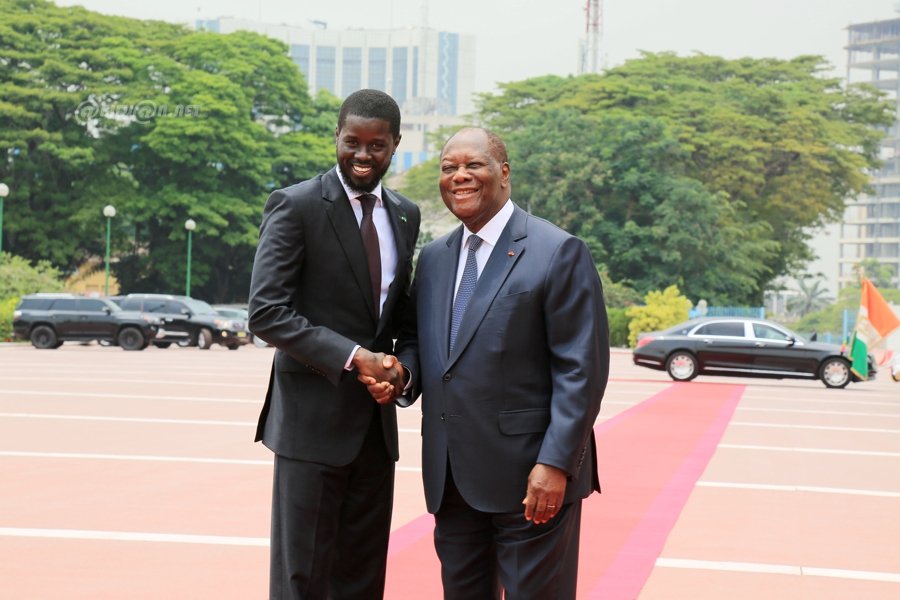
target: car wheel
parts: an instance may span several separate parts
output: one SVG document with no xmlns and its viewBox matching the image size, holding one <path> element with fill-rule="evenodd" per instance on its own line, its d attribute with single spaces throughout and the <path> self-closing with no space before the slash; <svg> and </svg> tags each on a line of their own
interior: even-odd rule
<svg viewBox="0 0 900 600">
<path fill-rule="evenodd" d="M 172 342 L 153 342 L 153 345 L 159 348 L 164 349 L 169 348 L 172 344 Z"/>
<path fill-rule="evenodd" d="M 230 350 L 234 351 L 239 349 L 240 345 L 238 344 L 231 344 L 227 346 L 228 350 Z"/>
<path fill-rule="evenodd" d="M 207 350 L 211 348 L 212 342 L 212 334 L 210 330 L 205 328 L 199 330 L 197 337 L 197 344 L 198 348 L 202 350 Z"/>
<path fill-rule="evenodd" d="M 146 346 L 146 342 L 144 336 L 141 331 L 133 327 L 124 327 L 119 333 L 117 337 L 118 345 L 127 351 L 143 350 Z"/>
<path fill-rule="evenodd" d="M 822 364 L 819 370 L 819 377 L 826 387 L 831 388 L 844 388 L 849 384 L 851 377 L 850 367 L 845 359 L 833 357 L 825 360 Z"/>
<path fill-rule="evenodd" d="M 31 333 L 30 339 L 34 347 L 40 349 L 57 349 L 61 344 L 58 340 L 57 334 L 51 326 L 41 325 L 34 328 Z"/>
<path fill-rule="evenodd" d="M 689 381 L 695 378 L 698 373 L 698 367 L 696 358 L 691 353 L 684 351 L 677 351 L 668 357 L 666 364 L 666 370 L 671 378 L 676 381 Z"/>
</svg>

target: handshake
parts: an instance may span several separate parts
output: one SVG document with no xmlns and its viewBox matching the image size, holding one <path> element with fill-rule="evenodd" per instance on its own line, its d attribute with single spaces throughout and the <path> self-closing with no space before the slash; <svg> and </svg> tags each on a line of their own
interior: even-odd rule
<svg viewBox="0 0 900 600">
<path fill-rule="evenodd" d="M 352 359 L 352 363 L 358 372 L 358 380 L 366 385 L 374 400 L 380 404 L 389 404 L 396 398 L 402 395 L 405 387 L 404 377 L 405 371 L 402 365 L 396 356 L 380 353 L 375 353 L 360 347 Z"/>
</svg>

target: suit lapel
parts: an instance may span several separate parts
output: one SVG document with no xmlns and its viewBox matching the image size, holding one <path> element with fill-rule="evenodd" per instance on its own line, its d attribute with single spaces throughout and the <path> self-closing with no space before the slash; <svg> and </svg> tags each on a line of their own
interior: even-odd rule
<svg viewBox="0 0 900 600">
<path fill-rule="evenodd" d="M 527 236 L 525 227 L 526 213 L 517 207 L 500 236 L 479 278 L 460 325 L 455 344 L 448 358 L 447 368 L 451 367 L 470 342 L 502 285 L 525 250 L 524 240 Z M 449 324 L 448 331 L 445 339 L 449 340 Z"/>
<path fill-rule="evenodd" d="M 351 272 L 366 300 L 366 304 L 373 320 L 377 320 L 374 310 L 374 300 L 372 296 L 371 281 L 368 271 L 367 261 L 358 223 L 349 200 L 334 168 L 322 177 L 323 197 L 328 203 L 326 210 L 338 240 L 344 251 L 351 268 Z"/>
</svg>

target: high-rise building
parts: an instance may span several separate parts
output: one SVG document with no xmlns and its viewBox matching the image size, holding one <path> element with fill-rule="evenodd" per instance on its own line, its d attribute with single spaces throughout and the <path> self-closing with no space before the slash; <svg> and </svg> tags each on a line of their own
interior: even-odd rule
<svg viewBox="0 0 900 600">
<path fill-rule="evenodd" d="M 462 124 L 460 116 L 472 111 L 475 74 L 475 36 L 439 31 L 424 27 L 382 30 L 366 29 L 331 30 L 323 23 L 314 22 L 310 28 L 262 23 L 248 20 L 224 17 L 216 19 L 196 21 L 196 28 L 225 34 L 241 30 L 255 32 L 287 43 L 289 55 L 304 75 L 313 96 L 320 90 L 326 90 L 342 99 L 358 89 L 367 88 L 378 89 L 390 94 L 400 105 L 403 117 L 403 140 L 395 158 L 394 170 L 403 171 L 427 159 L 435 151 L 429 145 L 428 134 L 440 127 Z"/>
<path fill-rule="evenodd" d="M 872 174 L 873 194 L 864 196 L 847 207 L 841 228 L 838 284 L 842 287 L 854 279 L 853 266 L 865 259 L 873 259 L 892 268 L 894 286 L 900 286 L 900 120 L 887 130 L 881 148 L 882 167 Z M 848 44 L 847 83 L 866 82 L 885 92 L 900 109 L 900 18 L 848 25 Z"/>
</svg>

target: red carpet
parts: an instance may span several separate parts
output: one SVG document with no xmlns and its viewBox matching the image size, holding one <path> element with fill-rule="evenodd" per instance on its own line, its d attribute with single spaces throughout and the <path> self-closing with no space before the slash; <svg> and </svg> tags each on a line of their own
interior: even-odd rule
<svg viewBox="0 0 900 600">
<path fill-rule="evenodd" d="M 676 384 L 596 427 L 603 494 L 591 496 L 584 504 L 579 572 L 579 599 L 630 600 L 636 598 L 647 579 L 671 529 L 715 449 L 744 390 L 743 386 L 715 384 L 685 383 Z M 432 540 L 433 518 L 425 515 L 393 532 L 390 546 L 386 597 L 390 600 L 441 599 L 440 571 Z"/>
</svg>

